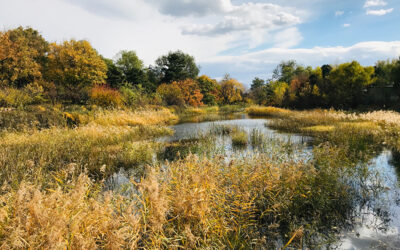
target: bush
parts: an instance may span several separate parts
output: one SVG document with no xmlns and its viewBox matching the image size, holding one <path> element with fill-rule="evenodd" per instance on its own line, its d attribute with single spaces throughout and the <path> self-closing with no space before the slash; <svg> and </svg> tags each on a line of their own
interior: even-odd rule
<svg viewBox="0 0 400 250">
<path fill-rule="evenodd" d="M 120 93 L 116 90 L 111 89 L 105 86 L 97 86 L 92 89 L 92 90 L 90 94 L 90 98 L 89 102 L 92 104 L 98 105 L 104 107 L 117 107 L 121 105 L 122 103 L 121 97 Z"/>
<path fill-rule="evenodd" d="M 125 106 L 130 107 L 142 107 L 147 105 L 156 104 L 160 104 L 157 100 L 144 91 L 146 90 L 140 85 L 132 86 L 128 84 L 126 84 L 120 88 L 120 90 L 122 102 Z"/>
<path fill-rule="evenodd" d="M 19 89 L 11 88 L 8 88 L 0 90 L 0 106 L 5 107 L 23 107 L 32 103 L 33 99 L 24 91 Z"/>
<path fill-rule="evenodd" d="M 170 84 L 161 84 L 157 89 L 157 94 L 162 97 L 163 102 L 167 105 L 171 105 L 184 106 L 185 102 L 181 89 L 176 85 Z"/>
</svg>

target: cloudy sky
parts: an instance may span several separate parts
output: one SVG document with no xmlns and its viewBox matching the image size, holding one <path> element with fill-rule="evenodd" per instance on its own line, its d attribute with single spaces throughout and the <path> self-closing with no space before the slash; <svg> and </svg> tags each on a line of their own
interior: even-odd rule
<svg viewBox="0 0 400 250">
<path fill-rule="evenodd" d="M 111 58 L 120 50 L 135 50 L 147 65 L 153 64 L 157 57 L 171 51 L 179 49 L 194 56 L 201 67 L 201 73 L 220 79 L 226 72 L 248 85 L 255 76 L 266 78 L 270 76 L 273 69 L 280 61 L 294 59 L 303 64 L 315 66 L 327 63 L 333 64 L 356 59 L 365 65 L 373 65 L 376 60 L 399 57 L 400 53 L 400 0 L 394 0 L 205 0 L 11 0 L 0 0 L 0 25 L 3 30 L 20 26 L 30 26 L 40 31 L 49 41 L 61 41 L 72 38 L 88 40 L 104 56 Z"/>
</svg>

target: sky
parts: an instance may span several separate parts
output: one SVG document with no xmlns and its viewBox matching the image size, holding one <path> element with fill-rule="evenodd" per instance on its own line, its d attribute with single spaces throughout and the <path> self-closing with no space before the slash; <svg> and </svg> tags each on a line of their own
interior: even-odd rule
<svg viewBox="0 0 400 250">
<path fill-rule="evenodd" d="M 113 58 L 121 50 L 134 50 L 146 65 L 152 65 L 159 56 L 178 49 L 194 56 L 201 72 L 219 80 L 227 73 L 249 86 L 254 77 L 269 78 L 277 64 L 285 60 L 295 60 L 300 64 L 316 67 L 325 64 L 335 64 L 356 60 L 365 65 L 373 65 L 378 60 L 398 58 L 400 54 L 400 0 L 205 0 L 11 0 L 0 0 L 0 28 L 4 30 L 22 26 L 29 26 L 40 31 L 47 40 L 60 42 L 71 39 L 88 40 L 104 57 Z"/>
</svg>

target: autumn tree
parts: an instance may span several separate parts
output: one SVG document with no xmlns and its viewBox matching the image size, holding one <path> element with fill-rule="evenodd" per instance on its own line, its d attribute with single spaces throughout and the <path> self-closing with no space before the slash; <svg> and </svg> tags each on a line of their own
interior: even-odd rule
<svg viewBox="0 0 400 250">
<path fill-rule="evenodd" d="M 203 96 L 201 93 L 198 83 L 195 80 L 191 79 L 187 79 L 182 81 L 176 82 L 176 81 L 171 84 L 174 85 L 178 86 L 181 90 L 182 95 L 186 104 L 192 106 L 197 107 L 204 104 L 202 102 Z"/>
<path fill-rule="evenodd" d="M 217 105 L 220 100 L 220 86 L 215 79 L 211 79 L 211 78 L 205 75 L 201 76 L 197 78 L 198 83 L 201 93 L 203 96 L 203 103 L 209 105 Z"/>
<path fill-rule="evenodd" d="M 46 61 L 46 54 L 48 50 L 48 44 L 38 31 L 31 28 L 18 27 L 18 28 L 0 33 L 0 85 L 3 85 L 15 87 L 22 87 L 31 83 L 42 79 L 42 75 L 43 67 Z"/>
<path fill-rule="evenodd" d="M 228 75 L 227 74 L 221 82 L 220 81 L 221 90 L 221 94 L 222 100 L 224 104 L 232 104 L 236 102 L 239 102 L 243 100 L 242 96 L 244 91 L 244 85 L 239 82 L 235 79 L 232 78 Z"/>
<path fill-rule="evenodd" d="M 156 71 L 160 73 L 160 78 L 161 76 L 160 83 L 170 83 L 174 81 L 180 81 L 185 80 L 189 78 L 194 80 L 198 76 L 199 72 L 199 67 L 196 65 L 194 57 L 193 57 L 178 50 L 174 52 L 170 52 L 166 55 L 159 57 L 156 61 Z"/>
<path fill-rule="evenodd" d="M 107 66 L 101 57 L 88 41 L 81 40 L 83 41 L 69 40 L 71 41 L 66 41 L 61 44 L 51 43 L 48 58 L 49 62 L 46 74 L 47 81 L 53 81 L 57 87 L 62 98 L 70 100 L 74 102 L 80 102 L 87 98 L 90 89 L 96 85 L 100 85 L 105 83 L 107 70 Z"/>
</svg>

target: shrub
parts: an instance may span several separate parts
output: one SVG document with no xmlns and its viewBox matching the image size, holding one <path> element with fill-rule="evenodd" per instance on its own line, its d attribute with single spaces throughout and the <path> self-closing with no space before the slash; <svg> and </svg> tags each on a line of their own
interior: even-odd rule
<svg viewBox="0 0 400 250">
<path fill-rule="evenodd" d="M 0 90 L 0 106 L 7 107 L 23 107 L 32 103 L 33 99 L 24 91 L 20 89 L 10 88 L 7 88 Z"/>
<path fill-rule="evenodd" d="M 119 89 L 119 90 L 121 94 L 121 99 L 123 104 L 128 107 L 141 107 L 152 104 L 158 104 L 156 100 L 149 95 L 141 85 L 137 85 L 133 86 L 127 84 L 123 86 Z"/>
<path fill-rule="evenodd" d="M 97 86 L 92 89 L 90 96 L 90 103 L 104 107 L 116 107 L 120 106 L 122 102 L 120 93 L 116 90 L 111 89 L 105 86 Z"/>
<path fill-rule="evenodd" d="M 166 105 L 173 105 L 182 106 L 186 103 L 185 102 L 181 89 L 176 85 L 170 84 L 161 84 L 157 89 L 157 94 L 160 95 L 163 101 Z"/>
</svg>

